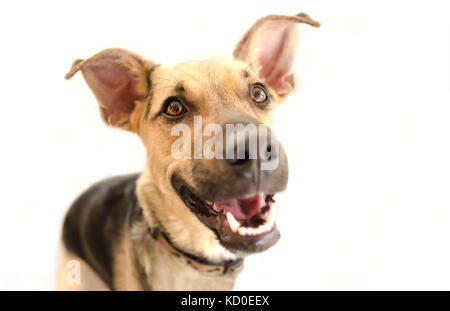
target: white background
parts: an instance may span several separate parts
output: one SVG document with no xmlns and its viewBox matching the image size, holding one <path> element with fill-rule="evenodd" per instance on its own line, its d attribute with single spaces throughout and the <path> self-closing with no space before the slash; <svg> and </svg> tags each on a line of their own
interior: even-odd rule
<svg viewBox="0 0 450 311">
<path fill-rule="evenodd" d="M 0 138 L 1 144 L 0 289 L 52 289 L 56 254 L 62 218 L 73 199 L 87 186 L 106 176 L 141 170 L 145 164 L 144 150 L 136 136 L 108 128 L 101 123 L 95 100 L 80 75 L 69 81 L 62 79 L 73 59 L 88 57 L 105 48 L 120 47 L 132 50 L 165 65 L 191 59 L 230 55 L 235 43 L 254 21 L 267 14 L 295 14 L 304 10 L 323 24 L 320 29 L 299 25 L 301 38 L 297 57 L 298 91 L 278 109 L 275 128 L 287 151 L 290 163 L 290 182 L 287 191 L 277 198 L 281 208 L 279 222 L 282 238 L 277 245 L 265 253 L 248 258 L 245 269 L 237 280 L 236 289 L 306 290 L 331 289 L 450 289 L 450 8 L 447 1 L 221 1 L 213 2 L 135 1 L 2 2 L 0 10 L 1 47 L 0 52 Z"/>
</svg>

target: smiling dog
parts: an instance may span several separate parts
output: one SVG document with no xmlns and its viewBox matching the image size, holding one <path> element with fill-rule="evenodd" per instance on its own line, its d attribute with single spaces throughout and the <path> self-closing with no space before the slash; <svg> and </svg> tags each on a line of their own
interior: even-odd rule
<svg viewBox="0 0 450 311">
<path fill-rule="evenodd" d="M 116 177 L 99 182 L 88 189 L 74 202 L 64 221 L 58 283 L 60 289 L 86 290 L 95 289 L 136 290 L 227 290 L 233 288 L 235 278 L 247 254 L 263 251 L 276 243 L 280 236 L 275 224 L 275 194 L 285 189 L 288 175 L 286 154 L 270 130 L 272 111 L 294 88 L 293 64 L 297 39 L 296 23 L 305 23 L 318 28 L 319 24 L 304 13 L 293 16 L 269 15 L 257 21 L 237 44 L 232 58 L 185 62 L 171 67 L 163 67 L 134 53 L 121 49 L 107 49 L 85 60 L 76 60 L 65 79 L 69 79 L 80 70 L 98 102 L 102 118 L 106 124 L 132 131 L 139 135 L 147 151 L 147 166 L 142 174 Z M 233 158 L 219 156 L 214 158 L 191 157 L 177 158 L 173 156 L 174 144 L 177 138 L 172 135 L 174 126 L 182 123 L 193 129 L 199 115 L 206 124 L 215 124 L 219 130 L 238 123 L 244 126 L 261 125 L 265 127 L 270 143 L 258 143 L 255 157 L 251 156 L 251 139 L 261 139 L 260 134 L 248 131 L 237 139 L 226 139 L 224 149 L 238 150 L 239 144 L 244 145 L 244 156 Z M 80 275 L 74 279 L 68 278 L 67 263 L 75 265 Z M 269 170 L 261 169 L 262 162 L 276 159 L 277 166 Z"/>
</svg>

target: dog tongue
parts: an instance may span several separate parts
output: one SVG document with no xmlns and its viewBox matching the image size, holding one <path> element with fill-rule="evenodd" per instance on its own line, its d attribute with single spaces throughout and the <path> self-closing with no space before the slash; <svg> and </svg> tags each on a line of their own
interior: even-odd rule
<svg viewBox="0 0 450 311">
<path fill-rule="evenodd" d="M 259 193 L 251 197 L 243 199 L 235 199 L 228 201 L 215 203 L 216 207 L 222 210 L 228 211 L 237 219 L 248 219 L 257 214 L 260 210 L 262 206 L 263 197 L 263 193 Z"/>
</svg>

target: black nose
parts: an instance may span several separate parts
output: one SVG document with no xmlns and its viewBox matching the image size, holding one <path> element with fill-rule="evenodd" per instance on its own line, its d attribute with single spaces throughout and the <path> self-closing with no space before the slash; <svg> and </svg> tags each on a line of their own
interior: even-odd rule
<svg viewBox="0 0 450 311">
<path fill-rule="evenodd" d="M 288 166 L 286 153 L 273 132 L 267 127 L 261 124 L 259 120 L 247 116 L 237 115 L 231 112 L 226 121 L 221 126 L 223 131 L 219 137 L 218 143 L 214 145 L 214 155 L 208 159 L 196 161 L 193 171 L 193 176 L 197 183 L 197 187 L 201 192 L 201 196 L 207 200 L 218 202 L 239 198 L 247 197 L 256 193 L 273 194 L 284 190 L 287 184 L 288 176 Z M 211 151 L 213 145 L 207 145 Z"/>
<path fill-rule="evenodd" d="M 234 171 L 242 173 L 255 173 L 261 169 L 261 163 L 265 161 L 277 161 L 279 157 L 279 143 L 275 136 L 272 135 L 269 129 L 265 128 L 265 131 L 260 132 L 256 126 L 256 130 L 243 129 L 235 132 L 233 136 L 226 138 L 226 148 L 225 161 Z M 274 144 L 278 144 L 277 146 L 273 147 Z"/>
</svg>

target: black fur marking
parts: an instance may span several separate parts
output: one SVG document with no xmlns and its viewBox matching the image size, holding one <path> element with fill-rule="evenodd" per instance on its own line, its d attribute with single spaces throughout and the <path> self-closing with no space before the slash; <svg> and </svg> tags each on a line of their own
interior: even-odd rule
<svg viewBox="0 0 450 311">
<path fill-rule="evenodd" d="M 144 120 L 147 121 L 150 110 L 151 95 L 149 95 L 149 99 L 146 105 L 146 106 L 144 114 Z"/>
<path fill-rule="evenodd" d="M 135 191 L 136 187 L 135 184 L 139 174 L 109 178 L 94 185 L 84 192 L 73 204 L 67 214 L 64 222 L 63 231 L 63 240 L 64 244 L 67 249 L 87 262 L 99 275 L 108 286 L 113 289 L 114 272 L 113 268 L 114 258 L 114 244 L 118 237 L 128 225 L 130 217 L 138 207 Z"/>
<path fill-rule="evenodd" d="M 153 95 L 153 83 L 151 78 L 152 74 L 155 69 L 155 68 L 160 67 L 160 64 L 156 64 L 155 66 L 151 68 L 147 74 L 147 81 L 149 90 L 148 91 L 145 110 L 144 115 L 144 120 L 147 121 L 150 110 L 151 103 Z"/>
<path fill-rule="evenodd" d="M 185 91 L 185 89 L 183 85 L 182 86 L 181 82 L 178 82 L 176 88 L 175 87 L 176 92 L 181 93 Z"/>
</svg>

